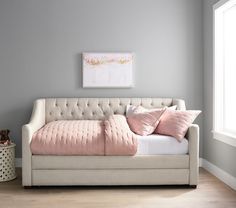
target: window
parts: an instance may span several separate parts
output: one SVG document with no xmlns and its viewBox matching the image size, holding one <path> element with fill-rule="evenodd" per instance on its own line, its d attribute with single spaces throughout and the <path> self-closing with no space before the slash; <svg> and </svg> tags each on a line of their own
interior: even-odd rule
<svg viewBox="0 0 236 208">
<path fill-rule="evenodd" d="M 236 0 L 223 0 L 215 4 L 213 8 L 214 14 L 214 120 L 213 135 L 215 139 L 217 139 L 231 145 L 236 146 Z"/>
</svg>

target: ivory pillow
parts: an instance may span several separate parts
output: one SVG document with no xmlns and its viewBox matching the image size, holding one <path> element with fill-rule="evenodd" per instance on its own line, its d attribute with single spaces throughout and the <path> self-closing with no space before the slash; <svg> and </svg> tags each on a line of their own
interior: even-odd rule
<svg viewBox="0 0 236 208">
<path fill-rule="evenodd" d="M 202 112 L 198 110 L 186 110 L 188 111 L 175 110 L 167 109 L 164 113 L 155 131 L 155 133 L 160 134 L 172 136 L 176 138 L 179 142 L 181 142 L 185 135 L 189 127 L 200 113 Z"/>
<path fill-rule="evenodd" d="M 133 109 L 132 113 L 127 113 L 127 120 L 131 130 L 137 134 L 144 136 L 148 135 L 153 133 L 156 128 L 163 113 L 165 112 L 166 108 L 158 109 L 154 110 L 150 110 L 150 111 L 140 106 L 139 106 L 134 109 Z"/>
</svg>

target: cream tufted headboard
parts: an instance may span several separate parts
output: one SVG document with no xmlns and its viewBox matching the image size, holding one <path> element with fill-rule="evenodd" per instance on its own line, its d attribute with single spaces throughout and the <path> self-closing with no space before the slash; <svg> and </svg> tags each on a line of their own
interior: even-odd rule
<svg viewBox="0 0 236 208">
<path fill-rule="evenodd" d="M 98 120 L 102 119 L 107 116 L 114 114 L 125 114 L 125 109 L 128 104 L 136 105 L 140 105 L 146 108 L 157 108 L 167 106 L 177 105 L 177 109 L 182 110 L 186 109 L 184 100 L 179 99 L 165 98 L 48 98 L 44 100 L 45 104 L 46 118 L 46 123 L 57 120 L 79 120 L 83 119 L 85 120 L 89 120 L 93 119 Z"/>
</svg>

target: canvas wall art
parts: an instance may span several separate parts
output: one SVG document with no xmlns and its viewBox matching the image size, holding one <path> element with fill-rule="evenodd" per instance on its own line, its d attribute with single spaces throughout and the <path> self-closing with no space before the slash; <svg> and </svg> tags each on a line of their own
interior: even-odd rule
<svg viewBox="0 0 236 208">
<path fill-rule="evenodd" d="M 107 87 L 128 88 L 133 86 L 133 53 L 83 53 L 83 87 L 100 87 L 102 88 Z"/>
</svg>

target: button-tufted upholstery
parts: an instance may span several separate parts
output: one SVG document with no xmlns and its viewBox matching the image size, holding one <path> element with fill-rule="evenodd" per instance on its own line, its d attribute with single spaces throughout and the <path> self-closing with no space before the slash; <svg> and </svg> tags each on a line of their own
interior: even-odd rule
<svg viewBox="0 0 236 208">
<path fill-rule="evenodd" d="M 177 105 L 177 109 L 185 110 L 185 104 L 183 100 L 168 98 L 50 98 L 46 99 L 45 98 L 46 123 L 53 121 L 60 120 L 100 120 L 110 115 L 115 114 L 125 114 L 125 109 L 128 104 L 135 105 L 140 105 L 146 108 L 157 108 L 167 106 Z"/>
</svg>

